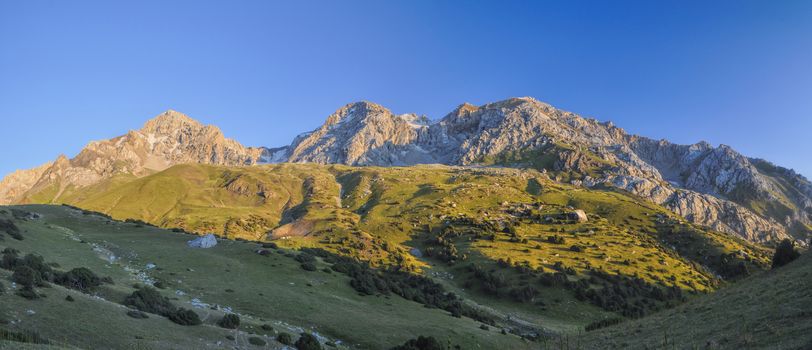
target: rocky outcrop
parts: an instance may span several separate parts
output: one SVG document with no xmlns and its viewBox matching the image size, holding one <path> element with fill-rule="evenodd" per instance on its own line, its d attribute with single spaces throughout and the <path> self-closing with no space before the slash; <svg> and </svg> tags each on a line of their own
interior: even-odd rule
<svg viewBox="0 0 812 350">
<path fill-rule="evenodd" d="M 199 248 L 204 249 L 211 248 L 217 245 L 217 240 L 214 234 L 209 233 L 200 237 L 187 241 L 187 246 L 191 248 Z"/>
<path fill-rule="evenodd" d="M 38 167 L 26 170 L 18 170 L 8 175 L 0 181 L 0 204 L 7 204 L 19 202 L 22 199 L 26 192 L 32 188 L 42 176 L 44 172 L 50 168 L 53 164 L 53 162 L 49 162 Z"/>
</svg>

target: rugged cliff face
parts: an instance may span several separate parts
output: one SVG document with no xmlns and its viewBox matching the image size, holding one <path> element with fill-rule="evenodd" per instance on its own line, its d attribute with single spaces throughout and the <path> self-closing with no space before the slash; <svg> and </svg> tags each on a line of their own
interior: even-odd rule
<svg viewBox="0 0 812 350">
<path fill-rule="evenodd" d="M 117 175 L 125 174 L 141 177 L 180 163 L 196 163 L 226 165 L 246 165 L 255 163 L 263 156 L 264 148 L 247 148 L 233 140 L 225 138 L 220 130 L 213 126 L 205 126 L 181 113 L 171 110 L 163 113 L 148 122 L 139 130 L 108 140 L 90 142 L 76 157 L 69 159 L 62 155 L 54 161 L 34 169 L 18 171 L 6 177 L 0 185 L 0 204 L 4 204 L 57 199 L 63 191 L 69 188 L 79 188 L 94 184 Z"/>
<path fill-rule="evenodd" d="M 802 240 L 812 231 L 812 184 L 801 175 L 763 160 L 747 158 L 725 145 L 715 147 L 705 142 L 683 145 L 631 135 L 609 122 L 600 122 L 560 110 L 531 98 L 515 98 L 480 106 L 463 104 L 435 123 L 415 114 L 396 115 L 380 105 L 368 102 L 350 103 L 329 116 L 320 128 L 296 137 L 289 146 L 274 149 L 245 147 L 224 137 L 217 127 L 203 125 L 178 112 L 168 111 L 147 122 L 142 129 L 110 140 L 91 143 L 73 160 L 62 157 L 39 168 L 17 172 L 6 177 L 0 185 L 0 203 L 30 202 L 35 194 L 49 193 L 45 198 L 56 198 L 65 188 L 87 186 L 119 174 L 128 174 L 140 177 L 179 163 L 198 163 L 236 166 L 260 163 L 296 162 L 333 163 L 355 165 L 401 166 L 436 163 L 455 165 L 493 165 L 538 168 L 556 180 L 590 187 L 613 186 L 662 205 L 692 221 L 757 242 L 765 242 L 791 237 Z"/>
<path fill-rule="evenodd" d="M 775 166 L 765 161 L 749 159 L 727 146 L 714 147 L 706 142 L 689 145 L 679 145 L 629 134 L 610 123 L 600 123 L 528 98 L 515 98 L 478 107 L 465 103 L 437 122 L 431 123 L 412 114 L 395 115 L 381 106 L 366 102 L 350 104 L 331 115 L 321 128 L 297 138 L 288 148 L 276 151 L 278 161 L 332 163 L 387 166 L 438 163 L 457 165 L 495 164 L 511 166 L 531 166 L 546 170 L 557 179 L 591 186 L 608 185 L 623 189 L 656 203 L 662 204 L 692 221 L 757 242 L 765 242 L 789 237 L 804 238 L 812 227 L 812 190 L 808 180 L 790 170 Z"/>
</svg>

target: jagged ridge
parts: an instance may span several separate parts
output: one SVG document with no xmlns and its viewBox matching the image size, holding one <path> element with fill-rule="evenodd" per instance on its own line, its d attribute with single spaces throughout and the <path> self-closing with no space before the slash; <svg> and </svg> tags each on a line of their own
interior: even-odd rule
<svg viewBox="0 0 812 350">
<path fill-rule="evenodd" d="M 788 237 L 803 239 L 812 231 L 812 184 L 801 175 L 763 160 L 747 158 L 726 145 L 715 147 L 703 141 L 689 146 L 629 134 L 609 122 L 603 123 L 560 110 L 531 98 L 514 98 L 481 106 L 463 104 L 435 123 L 415 114 L 398 115 L 370 101 L 348 104 L 329 116 L 320 128 L 296 137 L 289 146 L 274 149 L 245 147 L 223 135 L 216 127 L 203 125 L 178 112 L 168 111 L 147 122 L 142 129 L 107 141 L 92 142 L 72 160 L 64 157 L 35 169 L 15 172 L 0 182 L 0 203 L 54 202 L 66 188 L 81 188 L 124 173 L 139 177 L 182 163 L 229 165 L 288 162 L 334 163 L 352 165 L 401 166 L 420 164 L 531 166 L 550 173 L 552 178 L 590 187 L 610 185 L 662 205 L 692 221 L 757 242 L 767 242 Z"/>
</svg>

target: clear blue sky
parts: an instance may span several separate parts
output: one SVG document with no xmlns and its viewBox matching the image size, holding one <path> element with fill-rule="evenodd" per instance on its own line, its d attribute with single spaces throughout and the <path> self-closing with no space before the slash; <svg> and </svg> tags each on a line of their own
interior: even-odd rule
<svg viewBox="0 0 812 350">
<path fill-rule="evenodd" d="M 531 96 L 579 114 L 612 121 L 631 132 L 686 144 L 705 139 L 713 144 L 727 143 L 749 156 L 762 157 L 812 176 L 812 1 L 379 1 L 213 1 L 97 1 L 61 1 L 3 0 L 0 9 L 0 173 L 36 166 L 63 153 L 73 157 L 89 140 L 109 138 L 140 127 L 144 121 L 167 109 L 176 109 L 206 123 L 219 125 L 227 135 L 247 145 L 279 146 L 288 143 L 296 134 L 318 127 L 329 114 L 349 101 L 368 100 L 383 104 L 397 113 L 416 112 L 437 120 L 463 101 L 480 104 L 515 96 Z"/>
</svg>

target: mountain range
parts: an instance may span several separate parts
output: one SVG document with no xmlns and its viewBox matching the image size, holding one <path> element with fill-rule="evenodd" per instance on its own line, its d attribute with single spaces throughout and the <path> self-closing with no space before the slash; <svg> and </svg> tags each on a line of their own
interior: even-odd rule
<svg viewBox="0 0 812 350">
<path fill-rule="evenodd" d="M 440 164 L 473 167 L 489 166 L 535 168 L 555 180 L 589 188 L 613 188 L 663 206 L 690 221 L 758 243 L 768 243 L 789 237 L 803 244 L 812 229 L 812 183 L 798 173 L 761 159 L 749 158 L 724 145 L 715 147 L 705 141 L 686 146 L 630 134 L 610 122 L 602 122 L 555 108 L 532 98 L 513 98 L 479 106 L 464 103 L 436 122 L 415 114 L 396 114 L 373 102 L 359 102 L 348 104 L 329 116 L 320 128 L 297 136 L 287 147 L 247 147 L 225 136 L 217 127 L 204 125 L 179 112 L 169 110 L 148 121 L 142 128 L 108 140 L 91 142 L 74 159 L 63 156 L 36 168 L 14 172 L 0 181 L 0 204 L 37 203 L 59 203 L 63 194 L 112 179 L 139 178 L 156 173 L 178 164 L 194 163 L 231 166 L 247 166 L 269 163 L 313 163 L 361 166 L 408 166 L 420 164 Z"/>
</svg>

